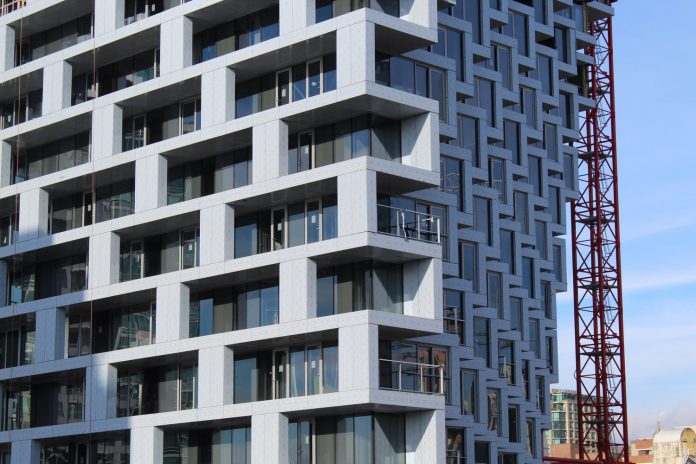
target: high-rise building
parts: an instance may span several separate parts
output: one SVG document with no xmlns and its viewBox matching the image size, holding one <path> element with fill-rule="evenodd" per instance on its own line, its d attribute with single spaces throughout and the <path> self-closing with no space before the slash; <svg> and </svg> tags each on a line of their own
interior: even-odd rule
<svg viewBox="0 0 696 464">
<path fill-rule="evenodd" d="M 549 455 L 554 457 L 579 458 L 579 448 L 580 438 L 578 426 L 578 396 L 576 391 L 556 388 L 551 388 L 550 406 L 551 410 L 551 428 L 545 432 L 545 445 Z M 585 443 L 596 443 L 597 439 L 596 433 L 588 424 L 584 424 L 585 438 Z M 585 449 L 592 453 L 593 446 L 586 446 Z"/>
<path fill-rule="evenodd" d="M 565 203 L 577 197 L 579 112 L 593 103 L 578 90 L 589 59 L 582 51 L 593 39 L 583 32 L 583 20 L 613 13 L 601 1 L 539 0 L 4 0 L 0 6 L 0 297 L 0 464 L 77 463 L 226 463 L 281 464 L 529 463 L 541 461 L 543 430 L 550 428 L 549 385 L 557 380 L 555 294 L 566 289 Z"/>
</svg>

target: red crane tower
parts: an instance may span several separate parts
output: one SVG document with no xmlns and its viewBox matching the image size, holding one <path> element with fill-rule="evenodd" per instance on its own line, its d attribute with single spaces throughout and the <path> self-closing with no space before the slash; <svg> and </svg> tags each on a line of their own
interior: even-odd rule
<svg viewBox="0 0 696 464">
<path fill-rule="evenodd" d="M 572 204 L 572 221 L 576 360 L 579 448 L 579 459 L 568 459 L 545 457 L 546 461 L 560 463 L 629 463 L 629 458 L 623 325 L 616 132 L 612 22 L 611 16 L 593 19 L 586 15 L 586 30 L 595 40 L 594 45 L 587 47 L 585 52 L 593 61 L 586 69 L 585 82 L 586 96 L 593 100 L 594 106 L 586 111 L 581 119 L 581 138 L 579 142 L 579 182 L 580 198 Z M 603 0 L 609 6 L 617 0 Z"/>
</svg>

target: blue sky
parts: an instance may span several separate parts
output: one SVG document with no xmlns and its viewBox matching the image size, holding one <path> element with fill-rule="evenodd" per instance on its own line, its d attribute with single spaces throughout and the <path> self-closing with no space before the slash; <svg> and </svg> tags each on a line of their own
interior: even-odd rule
<svg viewBox="0 0 696 464">
<path fill-rule="evenodd" d="M 664 428 L 696 423 L 696 143 L 696 23 L 696 0 L 621 0 L 615 6 L 614 30 L 622 247 L 629 425 L 630 438 L 652 436 L 658 419 Z M 560 386 L 574 388 L 574 362 L 572 294 L 558 294 Z"/>
</svg>

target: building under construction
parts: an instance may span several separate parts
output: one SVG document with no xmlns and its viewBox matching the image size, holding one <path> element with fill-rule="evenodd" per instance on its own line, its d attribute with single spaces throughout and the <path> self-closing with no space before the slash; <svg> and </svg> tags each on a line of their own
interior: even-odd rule
<svg viewBox="0 0 696 464">
<path fill-rule="evenodd" d="M 610 93 L 598 62 L 596 24 L 605 24 L 614 13 L 609 1 L 539 0 L 0 0 L 0 309 L 0 464 L 189 463 L 275 464 L 538 463 L 544 454 L 544 432 L 551 428 L 550 384 L 557 382 L 556 295 L 574 285 L 566 261 L 566 205 L 573 201 L 575 256 L 613 246 L 594 236 L 619 223 L 603 201 L 598 214 L 585 186 L 606 190 L 611 179 L 587 173 L 615 159 L 595 129 L 608 121 L 596 103 Z M 581 259 L 574 267 L 579 314 L 591 298 L 602 302 L 601 314 L 614 314 L 621 304 L 603 306 L 621 279 Z M 622 347 L 601 344 L 614 333 L 593 334 L 580 316 L 578 340 L 598 373 L 600 357 L 622 368 Z M 596 416 L 580 440 L 621 455 Z M 616 427 L 626 422 L 607 416 L 617 403 L 599 404 L 606 391 L 582 390 L 588 408 Z"/>
</svg>

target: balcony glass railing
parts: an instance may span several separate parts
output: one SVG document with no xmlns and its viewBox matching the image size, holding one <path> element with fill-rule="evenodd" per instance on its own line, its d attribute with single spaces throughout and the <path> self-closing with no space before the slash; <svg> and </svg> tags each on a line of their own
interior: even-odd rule
<svg viewBox="0 0 696 464">
<path fill-rule="evenodd" d="M 380 359 L 380 389 L 439 395 L 445 395 L 446 391 L 445 384 L 445 366 L 441 365 L 409 362 L 387 359 Z"/>
<path fill-rule="evenodd" d="M 408 239 L 412 239 L 434 243 L 441 243 L 441 230 L 440 217 L 433 215 L 411 210 L 386 205 L 378 204 L 378 232 L 398 236 Z"/>
</svg>

